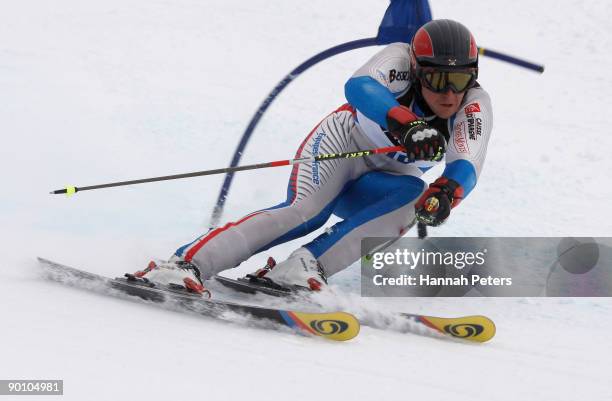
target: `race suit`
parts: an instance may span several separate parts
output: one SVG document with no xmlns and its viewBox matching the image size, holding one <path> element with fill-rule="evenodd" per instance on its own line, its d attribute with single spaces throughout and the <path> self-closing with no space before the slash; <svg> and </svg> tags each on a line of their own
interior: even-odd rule
<svg viewBox="0 0 612 401">
<path fill-rule="evenodd" d="M 340 159 L 294 165 L 289 178 L 286 200 L 278 205 L 254 212 L 238 220 L 213 229 L 176 251 L 177 256 L 198 265 L 206 278 L 226 269 L 235 267 L 253 255 L 277 245 L 303 236 L 323 226 L 332 214 L 343 219 L 312 241 L 303 245 L 315 256 L 329 277 L 358 261 L 361 255 L 361 240 L 365 237 L 400 237 L 415 223 L 414 203 L 428 186 L 419 176 L 438 163 L 445 163 L 444 176 L 462 185 L 465 199 L 474 188 L 483 166 L 492 126 L 492 110 L 489 94 L 478 85 L 468 90 L 458 111 L 448 119 L 437 117 L 427 105 L 420 92 L 410 81 L 410 45 L 396 42 L 381 50 L 354 74 L 344 86 L 348 102 L 324 118 L 306 137 L 296 152 L 296 158 L 398 145 L 397 139 L 386 130 L 386 116 L 390 108 L 400 105 L 406 106 L 443 134 L 447 142 L 445 159 L 439 162 L 420 161 L 409 162 L 404 152 L 381 154 L 360 158 Z"/>
</svg>

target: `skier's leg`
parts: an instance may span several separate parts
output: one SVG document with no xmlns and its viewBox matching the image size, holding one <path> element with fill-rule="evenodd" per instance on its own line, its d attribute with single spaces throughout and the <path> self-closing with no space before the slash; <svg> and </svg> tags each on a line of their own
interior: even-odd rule
<svg viewBox="0 0 612 401">
<path fill-rule="evenodd" d="M 326 277 L 335 274 L 360 258 L 361 239 L 365 237 L 400 237 L 414 222 L 414 202 L 426 187 L 424 182 L 417 177 L 406 175 L 397 175 L 376 171 L 364 174 L 344 192 L 336 204 L 334 213 L 344 219 L 311 242 L 296 250 L 284 261 L 265 273 L 265 277 L 280 285 L 297 285 L 317 290 L 326 282 Z"/>
<path fill-rule="evenodd" d="M 364 161 L 359 158 L 349 160 L 334 160 L 317 163 L 305 163 L 295 165 L 290 176 L 286 201 L 277 206 L 252 213 L 237 221 L 212 230 L 176 251 L 176 256 L 198 266 L 205 279 L 223 270 L 237 266 L 252 255 L 276 245 L 302 236 L 322 226 L 332 213 L 341 194 L 348 184 L 368 170 Z M 334 153 L 351 151 L 356 149 L 350 133 L 354 125 L 353 111 L 346 107 L 338 110 L 327 117 L 310 133 L 297 151 L 296 157 L 305 157 L 322 153 Z"/>
<path fill-rule="evenodd" d="M 361 248 L 361 240 L 365 237 L 399 237 L 403 235 L 406 229 L 414 223 L 414 203 L 426 187 L 425 183 L 419 178 L 412 176 L 400 176 L 382 172 L 370 172 L 361 177 L 343 196 L 338 203 L 334 213 L 345 219 L 303 247 L 310 251 L 323 267 L 327 276 L 331 276 L 349 266 L 360 258 Z"/>
</svg>

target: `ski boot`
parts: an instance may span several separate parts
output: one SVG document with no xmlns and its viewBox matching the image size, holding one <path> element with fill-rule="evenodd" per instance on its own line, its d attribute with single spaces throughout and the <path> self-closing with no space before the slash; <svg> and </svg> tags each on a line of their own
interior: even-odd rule
<svg viewBox="0 0 612 401">
<path fill-rule="evenodd" d="M 302 247 L 293 252 L 286 260 L 278 264 L 270 257 L 266 266 L 258 270 L 254 273 L 246 276 L 252 284 L 258 284 L 281 291 L 304 290 L 319 291 L 327 285 L 327 281 L 325 273 L 321 265 L 308 249 Z"/>
<path fill-rule="evenodd" d="M 190 293 L 211 297 L 210 291 L 204 287 L 199 268 L 193 263 L 172 258 L 168 261 L 150 261 L 148 265 L 145 269 L 138 271 L 133 274 L 127 274 L 125 275 L 128 280 L 136 280 L 154 287 L 154 283 L 165 285 L 172 289 L 178 290 L 182 289 Z"/>
</svg>

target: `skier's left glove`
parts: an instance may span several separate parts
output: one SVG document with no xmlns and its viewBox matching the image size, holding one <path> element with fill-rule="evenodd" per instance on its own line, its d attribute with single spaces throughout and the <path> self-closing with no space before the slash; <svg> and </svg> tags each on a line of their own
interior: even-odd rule
<svg viewBox="0 0 612 401">
<path fill-rule="evenodd" d="M 415 205 L 415 215 L 418 222 L 431 226 L 437 226 L 445 222 L 449 216 L 451 209 L 457 206 L 463 197 L 463 189 L 460 184 L 453 180 L 444 177 L 440 177 L 433 183 L 429 187 L 421 196 Z"/>
<path fill-rule="evenodd" d="M 446 145 L 444 136 L 436 129 L 430 126 L 424 121 L 418 117 L 408 108 L 404 106 L 397 106 L 390 109 L 387 115 L 387 125 L 389 132 L 397 138 L 402 146 L 406 149 L 406 153 L 409 161 L 413 162 L 417 160 L 438 161 L 442 159 L 444 155 Z"/>
</svg>

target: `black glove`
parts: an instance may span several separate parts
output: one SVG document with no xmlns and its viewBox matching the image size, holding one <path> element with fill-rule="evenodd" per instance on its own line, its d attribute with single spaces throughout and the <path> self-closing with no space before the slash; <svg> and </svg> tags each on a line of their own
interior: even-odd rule
<svg viewBox="0 0 612 401">
<path fill-rule="evenodd" d="M 459 204 L 463 196 L 463 188 L 455 181 L 444 177 L 440 177 L 433 183 L 429 187 L 423 194 L 415 204 L 415 210 L 416 220 L 421 223 L 432 226 L 439 226 L 449 217 L 451 209 Z"/>
<path fill-rule="evenodd" d="M 395 106 L 387 113 L 387 126 L 389 131 L 398 139 L 400 143 L 405 149 L 410 161 L 420 160 L 435 161 L 441 160 L 444 155 L 446 143 L 442 134 L 436 129 L 431 127 L 424 121 L 420 119 L 408 108 L 404 106 Z"/>
</svg>

